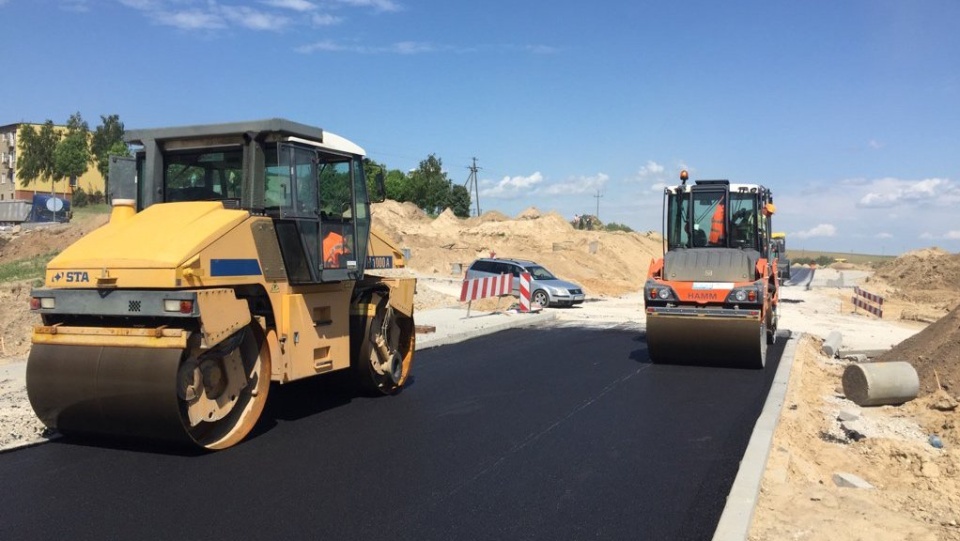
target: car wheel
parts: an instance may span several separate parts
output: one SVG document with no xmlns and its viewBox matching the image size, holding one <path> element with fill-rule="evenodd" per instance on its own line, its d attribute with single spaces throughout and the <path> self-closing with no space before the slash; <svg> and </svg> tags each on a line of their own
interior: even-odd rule
<svg viewBox="0 0 960 541">
<path fill-rule="evenodd" d="M 536 290 L 532 296 L 532 301 L 539 304 L 541 307 L 545 308 L 549 306 L 549 297 L 544 290 Z"/>
</svg>

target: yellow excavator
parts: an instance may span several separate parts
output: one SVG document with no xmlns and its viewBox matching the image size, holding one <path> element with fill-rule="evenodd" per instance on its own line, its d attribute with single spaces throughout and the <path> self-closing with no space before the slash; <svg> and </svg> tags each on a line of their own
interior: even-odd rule
<svg viewBox="0 0 960 541">
<path fill-rule="evenodd" d="M 112 212 L 108 223 L 77 241 L 48 263 L 44 287 L 32 290 L 31 306 L 43 319 L 33 332 L 25 378 L 31 407 L 46 425 L 64 433 L 115 435 L 177 441 L 210 449 L 224 449 L 242 441 L 258 421 L 272 382 L 284 383 L 342 370 L 351 370 L 362 390 L 390 395 L 402 388 L 410 373 L 415 346 L 414 278 L 378 276 L 375 269 L 403 266 L 403 255 L 386 237 L 371 231 L 370 196 L 363 167 L 364 150 L 347 139 L 321 129 L 278 118 L 258 121 L 127 131 L 126 140 L 136 149 L 134 158 L 111 157 Z M 374 191 L 383 198 L 383 178 L 378 176 Z"/>
</svg>

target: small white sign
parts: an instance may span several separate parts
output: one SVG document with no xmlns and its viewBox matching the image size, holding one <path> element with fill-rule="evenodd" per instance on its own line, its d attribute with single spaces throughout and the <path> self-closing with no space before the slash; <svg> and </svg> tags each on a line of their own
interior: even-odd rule
<svg viewBox="0 0 960 541">
<path fill-rule="evenodd" d="M 692 289 L 697 290 L 729 290 L 733 289 L 734 285 L 733 283 L 725 282 L 694 282 Z"/>
<path fill-rule="evenodd" d="M 51 197 L 46 201 L 46 205 L 47 209 L 51 212 L 58 212 L 62 210 L 64 205 L 63 200 L 55 197 Z"/>
</svg>

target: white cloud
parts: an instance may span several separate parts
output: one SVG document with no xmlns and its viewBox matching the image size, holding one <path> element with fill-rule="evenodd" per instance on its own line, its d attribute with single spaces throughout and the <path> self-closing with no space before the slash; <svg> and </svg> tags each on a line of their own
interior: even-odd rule
<svg viewBox="0 0 960 541">
<path fill-rule="evenodd" d="M 919 235 L 919 238 L 926 240 L 935 240 L 939 239 L 946 240 L 960 240 L 960 230 L 951 230 L 942 235 L 936 235 L 932 233 L 926 232 Z"/>
<path fill-rule="evenodd" d="M 61 0 L 60 8 L 66 11 L 84 13 L 82 12 L 87 12 L 90 10 L 89 1 L 87 0 Z M 0 5 L 2 5 L 1 1 Z"/>
<path fill-rule="evenodd" d="M 122 5 L 141 12 L 148 18 L 161 25 L 170 26 L 183 30 L 219 30 L 232 27 L 258 31 L 282 31 L 295 24 L 317 26 L 328 26 L 342 22 L 342 17 L 321 12 L 320 5 L 313 0 L 258 0 L 259 8 L 214 0 L 118 0 Z M 74 4 L 86 4 L 90 0 L 66 0 Z M 309 17 L 291 17 L 291 11 L 309 15 Z"/>
<path fill-rule="evenodd" d="M 820 237 L 832 237 L 836 235 L 836 227 L 830 224 L 819 224 L 811 229 L 794 233 L 790 235 L 802 239 Z"/>
<path fill-rule="evenodd" d="M 887 208 L 928 202 L 935 205 L 946 205 L 960 202 L 960 186 L 947 179 L 935 178 L 920 180 L 902 180 L 891 178 L 885 178 L 872 181 L 868 187 L 870 191 L 861 197 L 857 203 L 858 208 Z"/>
<path fill-rule="evenodd" d="M 894 237 L 892 234 L 885 232 L 881 232 L 875 235 L 875 237 L 879 239 L 890 239 Z"/>
<path fill-rule="evenodd" d="M 314 3 L 308 0 L 261 0 L 263 4 L 273 7 L 288 9 L 300 12 L 307 12 L 315 10 L 317 7 Z"/>
<path fill-rule="evenodd" d="M 505 177 L 494 184 L 493 181 L 485 180 L 481 181 L 481 186 L 486 185 L 493 184 L 493 186 L 481 189 L 480 194 L 482 196 L 504 199 L 511 199 L 523 194 L 527 193 L 535 186 L 543 181 L 543 175 L 538 171 L 528 176 L 523 176 Z"/>
<path fill-rule="evenodd" d="M 662 192 L 665 187 L 672 185 L 679 184 L 679 171 L 691 169 L 682 161 L 677 162 L 669 171 L 666 166 L 653 160 L 648 160 L 644 165 L 639 168 L 634 178 L 634 182 L 649 184 L 649 190 L 652 192 Z"/>
<path fill-rule="evenodd" d="M 412 41 L 400 42 L 385 46 L 375 47 L 357 44 L 345 44 L 336 42 L 332 40 L 324 40 L 316 43 L 300 46 L 294 49 L 297 52 L 303 53 L 324 52 L 347 52 L 363 54 L 401 54 L 408 55 L 434 52 L 439 49 L 432 44 Z"/>
<path fill-rule="evenodd" d="M 250 8 L 245 6 L 223 7 L 222 12 L 226 19 L 240 26 L 253 30 L 268 30 L 277 31 L 281 30 L 290 23 L 290 19 L 284 16 L 276 14 L 268 13 Z"/>
<path fill-rule="evenodd" d="M 213 13 L 196 10 L 190 10 L 186 11 L 174 12 L 159 11 L 152 14 L 153 19 L 163 25 L 175 27 L 184 30 L 212 30 L 225 28 L 226 24 L 222 17 Z"/>
<path fill-rule="evenodd" d="M 878 150 L 886 146 L 882 143 L 878 141 L 871 139 L 868 143 L 868 145 L 871 149 Z"/>
<path fill-rule="evenodd" d="M 545 45 L 529 45 L 524 48 L 528 51 L 535 54 L 554 54 L 559 52 L 559 49 L 556 47 Z"/>
<path fill-rule="evenodd" d="M 663 175 L 665 168 L 663 165 L 659 164 L 649 159 L 646 164 L 639 169 L 637 176 L 639 179 L 644 180 L 651 178 L 658 179 Z"/>
<path fill-rule="evenodd" d="M 343 20 L 342 18 L 328 14 L 315 13 L 311 17 L 311 21 L 314 26 L 330 26 L 338 24 Z"/>
<path fill-rule="evenodd" d="M 588 177 L 581 177 L 564 182 L 552 184 L 536 190 L 540 193 L 551 195 L 572 195 L 588 193 L 593 193 L 603 188 L 609 179 L 609 176 L 603 173 L 598 173 L 597 175 Z"/>
<path fill-rule="evenodd" d="M 150 10 L 159 9 L 161 4 L 160 0 L 119 0 L 120 4 L 124 5 L 131 8 L 139 10 Z"/>
<path fill-rule="evenodd" d="M 401 54 L 414 54 L 432 52 L 436 51 L 436 47 L 428 43 L 408 41 L 396 43 L 386 48 L 384 52 L 393 52 Z"/>
<path fill-rule="evenodd" d="M 330 40 L 322 41 L 307 45 L 299 46 L 294 50 L 301 53 L 324 52 L 339 52 L 348 50 L 346 47 Z"/>
<path fill-rule="evenodd" d="M 338 52 L 360 54 L 399 54 L 406 55 L 432 53 L 470 54 L 486 51 L 512 51 L 524 50 L 524 47 L 510 46 L 501 47 L 493 46 L 458 46 L 415 41 L 401 41 L 385 45 L 369 45 L 353 42 L 338 42 L 328 39 L 295 47 L 295 51 L 302 53 L 327 52 Z M 325 15 L 314 23 L 318 26 L 340 22 L 339 18 Z"/>
<path fill-rule="evenodd" d="M 395 11 L 399 11 L 401 8 L 400 4 L 391 0 L 335 0 L 339 3 L 356 7 L 371 7 L 379 11 L 386 11 L 390 12 Z"/>
</svg>

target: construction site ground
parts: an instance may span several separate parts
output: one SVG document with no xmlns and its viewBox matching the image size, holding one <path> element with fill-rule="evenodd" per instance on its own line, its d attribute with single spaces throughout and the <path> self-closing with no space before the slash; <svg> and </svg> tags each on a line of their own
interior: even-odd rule
<svg viewBox="0 0 960 541">
<path fill-rule="evenodd" d="M 803 284 L 782 288 L 781 327 L 800 335 L 779 422 L 773 438 L 749 537 L 756 540 L 803 539 L 960 539 L 960 436 L 957 404 L 960 382 L 960 256 L 933 248 L 905 254 L 879 268 L 840 265 L 817 270 L 809 289 Z M 510 311 L 513 298 L 474 301 L 469 319 L 458 298 L 464 268 L 476 257 L 495 255 L 536 260 L 561 277 L 582 284 L 588 301 L 574 308 L 548 308 L 531 324 L 644 327 L 641 288 L 651 259 L 663 251 L 658 233 L 599 232 L 576 230 L 563 217 L 532 208 L 512 218 L 493 211 L 471 219 L 458 219 L 448 211 L 433 219 L 411 205 L 387 202 L 374 206 L 374 224 L 410 253 L 408 269 L 393 271 L 418 276 L 418 324 L 429 322 L 437 331 L 417 337 L 421 347 L 439 344 L 441 339 L 454 333 L 492 331 L 504 321 L 527 317 Z M 28 404 L 22 376 L 31 328 L 39 319 L 27 309 L 32 282 L 0 283 L 0 449 L 35 441 L 45 432 Z M 919 398 L 902 405 L 860 408 L 844 397 L 840 378 L 849 360 L 825 356 L 821 351 L 822 340 L 834 330 L 843 333 L 842 351 L 885 352 L 874 360 L 906 360 L 916 367 L 921 383 Z M 0 232 L 0 263 L 56 252 L 107 220 L 106 215 L 91 215 L 67 224 L 29 230 Z M 853 284 L 885 297 L 883 320 L 853 307 L 851 300 Z M 872 488 L 841 488 L 834 479 L 840 474 L 852 474 L 866 481 Z M 857 415 L 856 430 L 844 429 L 838 419 L 840 412 Z M 942 449 L 931 444 L 931 435 L 938 437 Z"/>
</svg>

